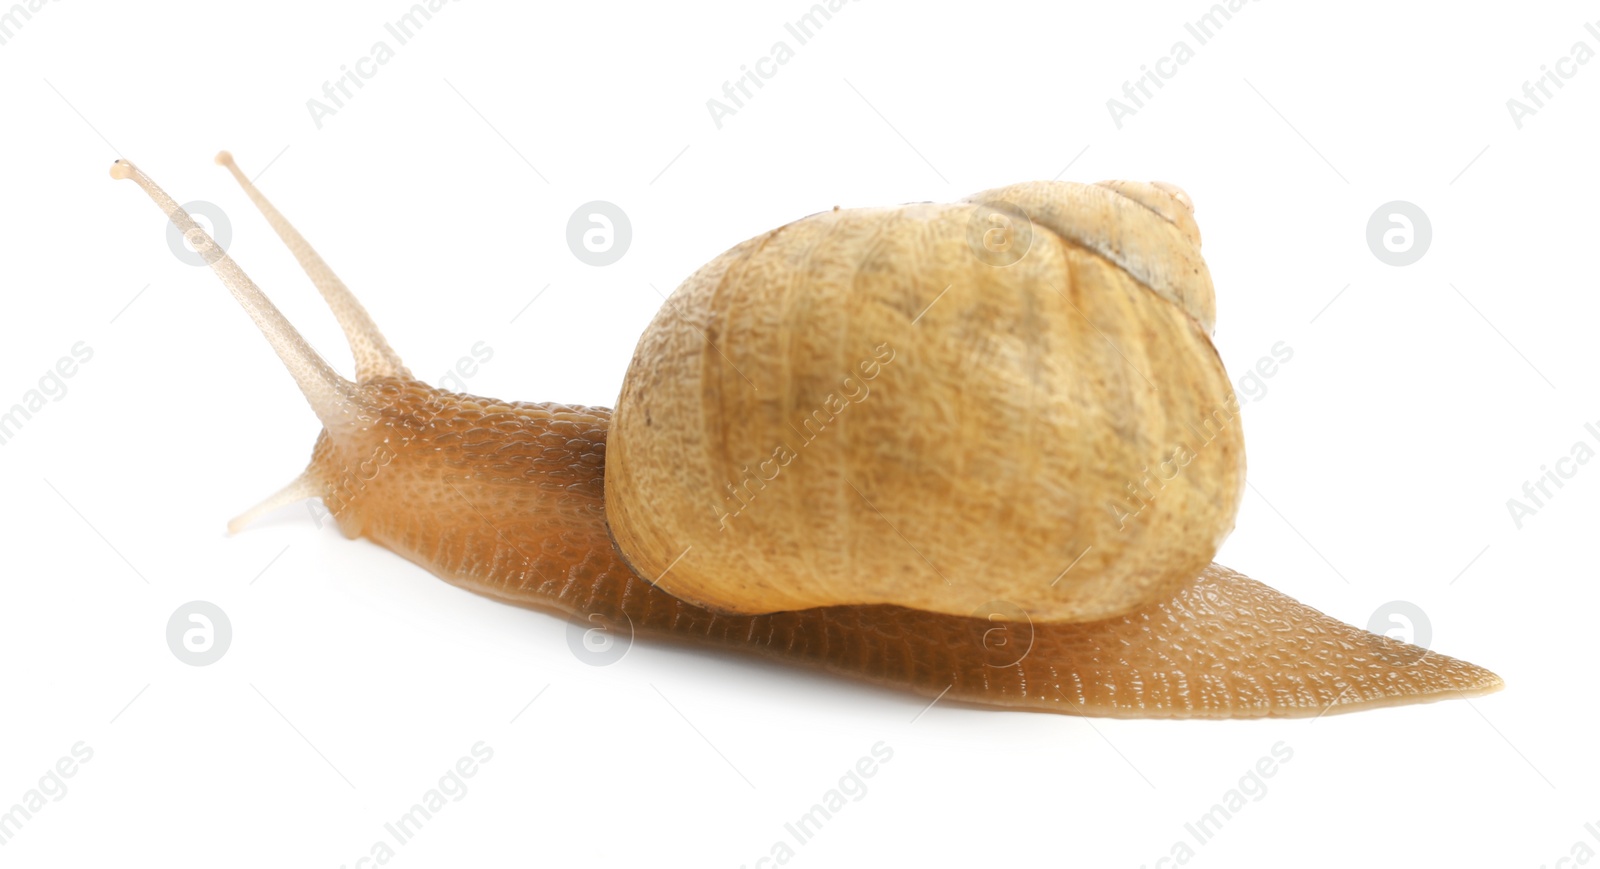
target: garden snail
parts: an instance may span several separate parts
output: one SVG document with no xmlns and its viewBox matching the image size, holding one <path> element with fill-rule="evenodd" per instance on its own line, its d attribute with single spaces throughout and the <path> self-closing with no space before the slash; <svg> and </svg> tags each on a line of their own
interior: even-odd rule
<svg viewBox="0 0 1600 869">
<path fill-rule="evenodd" d="M 737 245 L 684 281 L 640 339 L 616 409 L 502 401 L 440 391 L 412 377 L 347 288 L 224 153 L 218 155 L 298 259 L 337 317 L 355 354 L 356 380 L 339 377 L 192 218 L 135 166 L 118 159 L 111 175 L 137 181 L 204 257 L 280 355 L 324 427 L 303 475 L 229 525 L 236 531 L 262 513 L 303 498 L 321 498 L 347 537 L 365 536 L 451 582 L 484 595 L 582 620 L 595 615 L 635 632 L 743 650 L 921 693 L 984 705 L 1119 717 L 1222 718 L 1301 716 L 1497 691 L 1502 680 L 1485 669 L 1343 624 L 1210 560 L 1236 517 L 1245 466 L 1235 398 L 1211 339 L 1215 302 L 1188 196 L 1171 184 L 1037 182 L 985 192 L 960 203 L 823 211 Z"/>
</svg>

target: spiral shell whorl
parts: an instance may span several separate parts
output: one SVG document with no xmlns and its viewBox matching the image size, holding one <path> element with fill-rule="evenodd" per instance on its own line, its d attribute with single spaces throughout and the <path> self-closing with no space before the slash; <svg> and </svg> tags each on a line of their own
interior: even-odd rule
<svg viewBox="0 0 1600 869">
<path fill-rule="evenodd" d="M 736 246 L 684 281 L 641 338 L 619 399 L 608 449 L 605 500 L 614 540 L 634 569 L 680 598 L 726 612 L 756 613 L 834 605 L 886 603 L 965 616 L 999 599 L 1040 621 L 1084 621 L 1126 613 L 1197 575 L 1231 529 L 1243 483 L 1243 449 L 1231 387 L 1209 338 L 1214 304 L 1209 274 L 1181 221 L 1108 187 L 1042 181 L 989 191 L 959 203 L 821 212 Z"/>
</svg>

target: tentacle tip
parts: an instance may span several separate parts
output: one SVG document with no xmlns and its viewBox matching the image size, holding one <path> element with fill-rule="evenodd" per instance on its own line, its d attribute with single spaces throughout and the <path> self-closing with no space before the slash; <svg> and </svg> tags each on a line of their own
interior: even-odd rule
<svg viewBox="0 0 1600 869">
<path fill-rule="evenodd" d="M 226 524 L 226 534 L 230 537 L 239 535 L 258 519 L 282 504 L 274 503 L 275 498 L 270 498 L 231 518 Z"/>
<path fill-rule="evenodd" d="M 110 169 L 110 175 L 113 179 L 120 180 L 130 179 L 134 177 L 134 167 L 132 163 L 120 158 L 113 162 Z"/>
<path fill-rule="evenodd" d="M 313 471 L 309 468 L 281 489 L 242 513 L 232 518 L 227 525 L 227 532 L 229 536 L 237 535 L 256 520 L 281 507 L 308 498 L 318 496 L 318 488 L 313 476 Z"/>
<path fill-rule="evenodd" d="M 218 165 L 225 166 L 230 168 L 234 166 L 234 159 L 230 152 L 226 150 L 221 150 L 214 156 L 214 162 Z"/>
</svg>

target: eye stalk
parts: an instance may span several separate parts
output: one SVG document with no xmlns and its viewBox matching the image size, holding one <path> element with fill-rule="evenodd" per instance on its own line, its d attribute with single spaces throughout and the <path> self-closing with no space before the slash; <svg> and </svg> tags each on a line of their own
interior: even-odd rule
<svg viewBox="0 0 1600 869">
<path fill-rule="evenodd" d="M 355 358 L 357 383 L 382 376 L 410 379 L 411 375 L 377 328 L 367 312 L 345 285 L 305 239 L 264 196 L 239 168 L 230 153 L 224 150 L 216 155 L 215 162 L 228 170 L 292 253 L 332 310 L 346 336 Z"/>
<path fill-rule="evenodd" d="M 289 371 L 336 447 L 362 427 L 363 387 L 379 377 L 411 381 L 411 375 L 354 296 L 320 256 L 240 171 L 229 152 L 221 151 L 215 161 L 229 170 L 296 258 L 328 304 L 345 333 L 356 361 L 357 380 L 353 382 L 339 375 L 305 340 L 254 282 L 190 215 L 146 174 L 129 161 L 119 159 L 112 164 L 110 173 L 113 179 L 134 181 L 144 190 L 207 263 L 250 316 Z M 236 532 L 258 517 L 288 503 L 324 494 L 324 484 L 310 468 L 278 492 L 229 522 L 229 532 Z"/>
<path fill-rule="evenodd" d="M 114 179 L 135 181 L 204 258 L 221 281 L 246 311 L 286 366 L 319 419 L 330 428 L 345 422 L 355 393 L 353 384 L 336 373 L 316 352 L 252 280 L 191 216 L 146 174 L 129 161 L 119 159 L 113 163 L 110 172 Z"/>
</svg>

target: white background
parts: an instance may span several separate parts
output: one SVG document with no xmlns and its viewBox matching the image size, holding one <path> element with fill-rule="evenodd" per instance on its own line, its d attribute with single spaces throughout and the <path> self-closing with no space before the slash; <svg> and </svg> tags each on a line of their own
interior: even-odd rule
<svg viewBox="0 0 1600 869">
<path fill-rule="evenodd" d="M 791 866 L 964 865 L 1151 866 L 1187 840 L 1194 865 L 1558 865 L 1600 820 L 1592 726 L 1598 462 L 1586 466 L 1518 529 L 1505 504 L 1599 423 L 1594 255 L 1598 62 L 1588 63 L 1518 130 L 1505 103 L 1580 40 L 1599 51 L 1600 6 L 1558 3 L 1479 14 L 1455 5 L 1249 3 L 1204 47 L 1182 27 L 1206 12 L 1204 1 L 1149 4 L 851 2 L 803 47 L 783 29 L 807 3 L 448 5 L 403 47 L 383 30 L 405 3 L 122 4 L 64 0 L 44 6 L 0 48 L 3 294 L 0 322 L 0 407 L 10 407 L 80 340 L 94 355 L 0 452 L 4 540 L 0 808 L 9 807 L 80 740 L 94 756 L 0 851 L 3 865 L 355 866 L 394 821 L 481 739 L 495 754 L 390 865 L 752 865 L 877 742 L 893 749 L 866 792 L 796 851 Z M 415 372 L 434 382 L 481 340 L 494 355 L 466 385 L 483 396 L 610 405 L 658 297 L 731 244 L 824 208 L 946 199 L 1025 179 L 1169 179 L 1192 194 L 1220 304 L 1216 343 L 1235 380 L 1282 341 L 1294 352 L 1244 410 L 1251 490 L 1218 560 L 1356 625 L 1396 599 L 1426 612 L 1432 648 L 1493 668 L 1509 687 L 1494 696 L 1298 721 L 1115 721 L 961 708 L 774 665 L 639 641 L 617 665 L 590 667 L 569 651 L 565 622 L 467 594 L 366 541 L 350 542 L 298 505 L 230 538 L 224 521 L 301 470 L 319 426 L 262 340 L 208 271 L 180 264 L 166 245 L 162 217 L 133 185 L 108 180 L 112 158 L 135 160 L 181 201 L 209 200 L 230 215 L 235 257 L 336 366 L 351 370 L 336 326 L 291 259 L 211 155 L 227 147 L 356 291 Z M 582 202 L 614 201 L 632 218 L 633 245 L 615 266 L 585 266 L 566 247 L 565 223 Z M 195 598 L 224 608 L 235 636 L 218 663 L 191 668 L 166 648 L 167 617 Z M 1433 245 L 1409 268 L 1380 264 L 1364 238 L 1373 210 L 1398 198 L 1430 215 Z M 1266 788 L 1203 846 L 1185 831 L 1280 741 L 1293 752 Z M 396 55 L 318 130 L 305 103 L 382 38 Z M 1196 55 L 1118 130 L 1105 103 L 1181 39 Z M 782 39 L 796 55 L 718 130 L 705 103 Z"/>
</svg>

